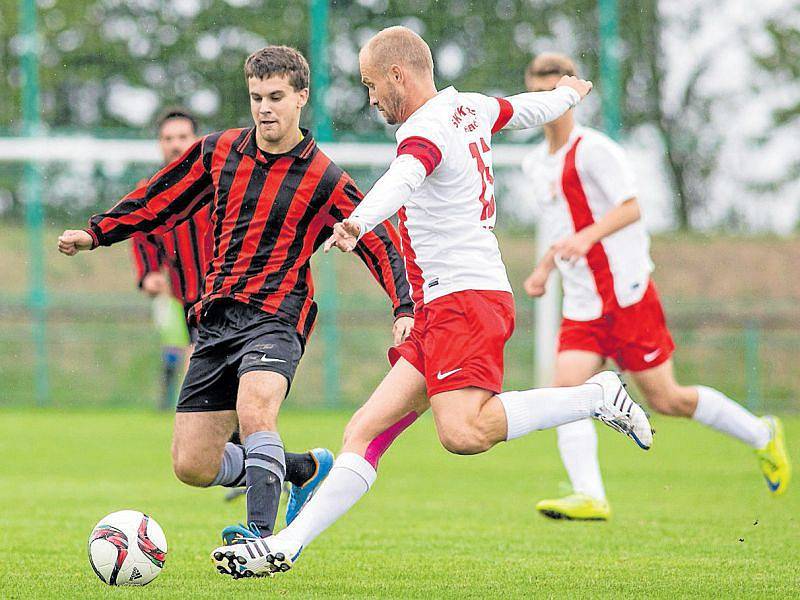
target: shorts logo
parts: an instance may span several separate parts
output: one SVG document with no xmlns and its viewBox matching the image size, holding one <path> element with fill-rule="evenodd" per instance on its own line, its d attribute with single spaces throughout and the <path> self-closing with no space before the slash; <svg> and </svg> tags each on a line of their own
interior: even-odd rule
<svg viewBox="0 0 800 600">
<path fill-rule="evenodd" d="M 653 362 L 661 353 L 661 349 L 658 349 L 654 351 L 644 355 L 643 360 L 648 363 Z"/>
<path fill-rule="evenodd" d="M 442 380 L 462 370 L 462 368 L 458 368 L 453 370 L 442 373 L 440 370 L 437 374 L 437 378 L 438 380 Z"/>
<path fill-rule="evenodd" d="M 276 362 L 285 363 L 286 361 L 282 359 L 275 358 L 271 358 L 266 355 L 265 355 L 260 358 L 261 362 L 266 362 L 264 363 L 272 362 Z"/>
</svg>

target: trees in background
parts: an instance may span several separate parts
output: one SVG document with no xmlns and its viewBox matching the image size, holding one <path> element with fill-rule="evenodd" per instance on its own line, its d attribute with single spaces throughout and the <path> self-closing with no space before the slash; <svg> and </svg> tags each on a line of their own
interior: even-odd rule
<svg viewBox="0 0 800 600">
<path fill-rule="evenodd" d="M 800 163 L 791 148 L 798 135 L 800 107 L 800 1 L 762 0 L 756 15 L 747 0 L 724 0 L 723 5 L 694 0 L 679 3 L 654 0 L 619 0 L 624 125 L 627 132 L 654 131 L 663 148 L 663 165 L 672 189 L 674 224 L 682 229 L 743 221 L 768 227 L 750 205 L 762 198 L 784 198 L 796 192 Z M 43 121 L 52 129 L 115 130 L 149 137 L 152 117 L 164 105 L 182 102 L 199 113 L 206 128 L 245 124 L 250 120 L 241 64 L 248 53 L 268 43 L 283 43 L 309 50 L 308 16 L 304 3 L 297 0 L 39 0 Z M 385 126 L 369 111 L 358 73 L 357 49 L 374 31 L 391 24 L 405 24 L 421 33 L 433 47 L 439 82 L 498 94 L 522 91 L 522 73 L 532 53 L 556 49 L 577 56 L 585 75 L 597 81 L 599 47 L 596 0 L 486 0 L 331 0 L 330 45 L 331 87 L 326 98 L 337 138 L 386 140 Z M 19 132 L 18 54 L 22 44 L 16 33 L 18 0 L 0 1 L 0 130 Z M 599 123 L 599 98 L 594 97 L 582 111 L 582 119 Z"/>
</svg>

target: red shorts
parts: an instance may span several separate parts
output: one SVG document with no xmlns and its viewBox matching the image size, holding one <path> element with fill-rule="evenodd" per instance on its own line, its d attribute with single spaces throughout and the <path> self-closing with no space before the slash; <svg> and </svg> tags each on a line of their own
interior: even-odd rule
<svg viewBox="0 0 800 600">
<path fill-rule="evenodd" d="M 477 387 L 496 393 L 501 392 L 504 370 L 503 357 L 504 345 L 514 331 L 515 313 L 513 294 L 501 291 L 464 290 L 440 297 L 425 305 L 416 313 L 414 327 L 408 338 L 400 345 L 389 350 L 389 361 L 393 366 L 402 356 L 425 377 L 429 397 L 439 393 L 470 387 Z"/>
<path fill-rule="evenodd" d="M 622 370 L 633 371 L 642 371 L 658 366 L 670 358 L 675 348 L 675 344 L 667 327 L 662 306 L 656 289 L 651 280 L 642 299 L 637 303 L 628 307 L 618 308 L 598 319 L 587 321 L 576 321 L 564 318 L 562 322 L 559 339 L 559 352 L 569 350 L 582 350 L 592 352 L 607 358 L 612 358 Z"/>
</svg>

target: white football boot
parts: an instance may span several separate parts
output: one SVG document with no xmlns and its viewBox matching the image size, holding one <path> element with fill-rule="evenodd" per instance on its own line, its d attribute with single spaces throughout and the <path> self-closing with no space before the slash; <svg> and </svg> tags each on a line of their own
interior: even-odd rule
<svg viewBox="0 0 800 600">
<path fill-rule="evenodd" d="M 219 547 L 212 552 L 211 556 L 219 573 L 223 575 L 228 575 L 236 579 L 250 577 L 261 577 L 270 576 L 290 570 L 294 561 L 299 555 L 302 548 L 294 548 L 285 542 L 281 542 L 275 536 L 271 536 Z"/>
<path fill-rule="evenodd" d="M 651 427 L 646 413 L 637 403 L 632 400 L 619 376 L 611 371 L 603 371 L 588 379 L 586 383 L 599 385 L 602 390 L 602 399 L 595 405 L 594 412 L 592 416 L 612 428 L 630 437 L 640 448 L 647 450 L 651 447 L 654 433 Z"/>
</svg>

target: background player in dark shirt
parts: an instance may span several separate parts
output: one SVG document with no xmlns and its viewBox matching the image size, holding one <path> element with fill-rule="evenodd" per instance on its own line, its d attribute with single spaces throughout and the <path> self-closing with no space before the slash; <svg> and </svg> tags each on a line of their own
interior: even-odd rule
<svg viewBox="0 0 800 600">
<path fill-rule="evenodd" d="M 331 234 L 333 225 L 351 213 L 362 197 L 351 178 L 319 150 L 310 133 L 299 128 L 300 114 L 308 99 L 309 68 L 305 58 L 293 48 L 270 46 L 251 55 L 244 64 L 255 127 L 222 131 L 201 138 L 188 151 L 104 214 L 92 217 L 88 230 L 67 230 L 59 237 L 59 250 L 66 255 L 123 240 L 138 232 L 161 234 L 211 203 L 214 251 L 201 300 L 191 312 L 199 321 L 199 338 L 178 403 L 173 442 L 173 465 L 179 479 L 193 486 L 235 485 L 246 479 L 248 529 L 233 527 L 223 531 L 223 543 L 230 543 L 238 536 L 268 535 L 273 531 L 282 481 L 295 482 L 292 462 L 287 460 L 277 428 L 277 416 L 314 323 L 316 313 L 309 259 Z M 396 233 L 388 221 L 361 239 L 356 251 L 393 302 L 396 344 L 411 331 L 413 310 Z M 244 447 L 226 443 L 239 420 Z"/>
<path fill-rule="evenodd" d="M 210 261 L 213 249 L 210 231 L 210 209 L 203 209 L 164 235 L 138 233 L 131 237 L 132 256 L 138 285 L 142 291 L 153 297 L 166 296 L 174 297 L 183 307 L 184 313 L 183 322 L 188 325 L 185 315 L 200 298 L 203 284 L 203 277 Z M 162 165 L 166 165 L 180 157 L 198 138 L 198 127 L 196 117 L 188 110 L 178 107 L 172 107 L 163 111 L 156 120 L 159 148 L 163 157 Z M 185 370 L 197 336 L 197 326 L 188 326 L 188 335 L 177 336 L 172 310 L 166 310 L 162 318 L 167 318 L 166 331 L 173 332 L 169 338 L 187 338 L 190 346 L 172 339 L 166 340 L 162 331 L 162 367 L 164 386 L 161 403 L 163 409 L 174 405 L 176 387 Z M 173 309 L 173 300 L 163 297 L 161 308 Z M 148 180 L 142 180 L 136 187 L 143 185 Z"/>
</svg>

